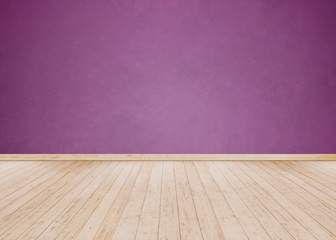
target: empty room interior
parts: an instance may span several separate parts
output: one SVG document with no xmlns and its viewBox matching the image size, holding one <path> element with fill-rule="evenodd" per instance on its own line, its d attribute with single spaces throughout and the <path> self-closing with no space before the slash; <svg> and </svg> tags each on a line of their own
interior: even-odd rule
<svg viewBox="0 0 336 240">
<path fill-rule="evenodd" d="M 0 5 L 0 240 L 211 240 L 336 240 L 336 1 L 330 0 L 55 0 L 1 0 Z"/>
</svg>

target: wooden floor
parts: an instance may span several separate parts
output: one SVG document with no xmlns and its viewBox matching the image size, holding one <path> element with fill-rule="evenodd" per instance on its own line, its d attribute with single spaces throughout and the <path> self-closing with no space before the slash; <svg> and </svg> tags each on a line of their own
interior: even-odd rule
<svg viewBox="0 0 336 240">
<path fill-rule="evenodd" d="M 321 161 L 287 162 L 229 161 L 217 162 L 203 161 L 173 162 L 135 161 L 131 162 L 95 161 L 40 161 L 12 162 L 0 161 L 0 239 L 8 240 L 21 239 L 72 239 L 84 240 L 89 239 L 113 239 L 117 240 L 140 239 L 153 240 L 157 239 L 206 240 L 226 239 L 235 240 L 297 239 L 302 240 L 318 239 L 323 240 L 336 239 L 336 162 Z"/>
</svg>

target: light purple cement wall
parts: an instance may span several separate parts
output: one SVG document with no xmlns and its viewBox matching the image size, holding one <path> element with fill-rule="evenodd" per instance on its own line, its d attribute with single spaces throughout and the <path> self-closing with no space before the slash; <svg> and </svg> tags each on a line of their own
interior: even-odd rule
<svg viewBox="0 0 336 240">
<path fill-rule="evenodd" d="M 0 153 L 336 153 L 336 0 L 121 0 L 20 0 L 2 0 L 0 4 Z"/>
</svg>

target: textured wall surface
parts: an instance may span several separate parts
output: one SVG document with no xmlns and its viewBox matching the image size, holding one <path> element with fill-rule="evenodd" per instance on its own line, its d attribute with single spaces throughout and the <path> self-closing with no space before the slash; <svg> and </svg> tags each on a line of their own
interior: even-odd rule
<svg viewBox="0 0 336 240">
<path fill-rule="evenodd" d="M 327 0 L 98 0 L 94 1 L 64 0 L 1 0 L 0 5 L 0 153 L 336 153 L 336 0 Z"/>
</svg>

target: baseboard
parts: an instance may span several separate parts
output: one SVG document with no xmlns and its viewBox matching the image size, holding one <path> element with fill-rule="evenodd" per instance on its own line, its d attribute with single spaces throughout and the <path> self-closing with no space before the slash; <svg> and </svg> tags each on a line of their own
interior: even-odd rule
<svg viewBox="0 0 336 240">
<path fill-rule="evenodd" d="M 141 160 L 180 161 L 180 160 L 185 161 L 191 160 L 194 161 L 200 160 L 201 161 L 211 160 L 210 161 L 233 160 L 259 160 L 259 161 L 276 160 L 336 160 L 336 154 L 0 154 L 0 161 L 8 161 L 12 160 L 16 161 L 27 160 L 116 160 L 120 161 Z"/>
</svg>

